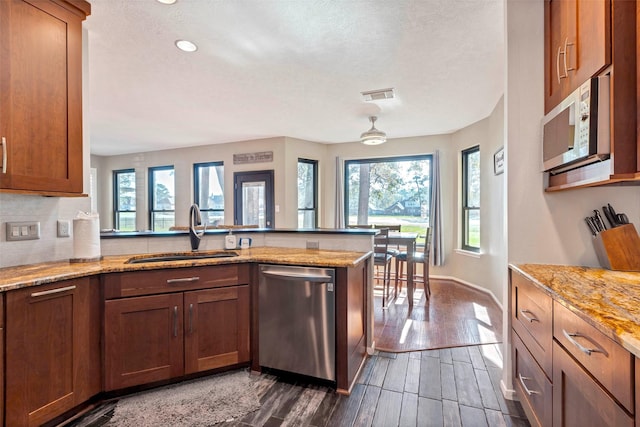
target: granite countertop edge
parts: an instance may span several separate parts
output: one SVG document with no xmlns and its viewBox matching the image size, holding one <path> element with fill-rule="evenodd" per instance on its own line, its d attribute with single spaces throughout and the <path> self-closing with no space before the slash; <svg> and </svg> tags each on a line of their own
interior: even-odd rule
<svg viewBox="0 0 640 427">
<path fill-rule="evenodd" d="M 640 272 L 622 272 L 590 267 L 537 264 L 510 264 L 511 268 L 529 279 L 544 292 L 611 339 L 621 345 L 636 357 L 640 357 Z"/>
<path fill-rule="evenodd" d="M 328 250 L 315 250 L 267 247 L 237 250 L 238 256 L 229 258 L 210 258 L 186 260 L 130 264 L 125 263 L 128 259 L 144 256 L 158 256 L 167 255 L 166 253 L 136 254 L 105 256 L 96 261 L 84 262 L 57 261 L 3 268 L 0 269 L 0 293 L 28 287 L 45 285 L 65 280 L 110 273 L 143 271 L 174 268 L 182 268 L 247 263 L 262 263 L 342 268 L 352 268 L 358 266 L 371 256 L 372 252 L 359 252 Z M 221 250 L 208 252 L 225 252 Z"/>
</svg>

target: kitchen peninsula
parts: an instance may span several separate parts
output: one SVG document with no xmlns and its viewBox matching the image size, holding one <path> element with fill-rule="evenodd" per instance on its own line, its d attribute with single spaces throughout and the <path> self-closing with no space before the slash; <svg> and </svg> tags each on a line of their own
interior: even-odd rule
<svg viewBox="0 0 640 427">
<path fill-rule="evenodd" d="M 198 253 L 215 254 L 232 252 L 233 257 L 191 259 L 174 261 L 129 263 L 149 254 L 155 256 L 188 252 L 168 249 L 130 254 L 104 255 L 100 261 L 72 263 L 64 261 L 0 268 L 0 306 L 5 309 L 1 317 L 6 336 L 4 344 L 6 357 L 0 370 L 6 381 L 3 403 L 7 425 L 40 424 L 69 417 L 87 402 L 106 391 L 117 393 L 130 392 L 132 388 L 175 381 L 190 375 L 246 366 L 258 371 L 257 354 L 258 331 L 257 282 L 259 264 L 272 264 L 327 267 L 335 269 L 336 331 L 336 390 L 348 394 L 367 355 L 367 343 L 370 339 L 368 321 L 370 308 L 371 252 L 323 249 L 337 235 L 344 242 L 345 232 L 330 231 L 326 233 L 309 230 L 302 232 L 252 231 L 253 243 L 259 245 L 265 241 L 277 241 L 295 246 L 293 234 L 303 238 L 303 244 L 313 235 L 312 245 L 318 244 L 322 249 L 269 246 L 259 246 L 231 251 L 209 249 Z M 135 239 L 155 248 L 173 240 L 173 247 L 187 238 L 184 233 L 151 236 L 143 234 L 105 238 L 130 247 Z M 150 337 L 155 341 L 154 359 L 141 356 Z M 225 235 L 214 232 L 204 237 L 211 248 Z M 216 348 L 198 347 L 199 343 L 216 338 L 222 343 Z M 365 248 L 372 239 L 372 235 L 360 232 L 357 239 Z M 203 334 L 215 334 L 214 338 L 202 338 Z M 213 329 L 209 323 L 213 318 L 217 326 Z M 147 338 L 137 340 L 136 333 Z M 138 363 L 156 363 L 150 367 Z"/>
</svg>

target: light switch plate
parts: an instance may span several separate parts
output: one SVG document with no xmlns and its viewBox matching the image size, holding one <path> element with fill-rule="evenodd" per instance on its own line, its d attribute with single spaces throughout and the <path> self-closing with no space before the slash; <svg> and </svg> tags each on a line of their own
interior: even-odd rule
<svg viewBox="0 0 640 427">
<path fill-rule="evenodd" d="M 68 220 L 58 220 L 57 223 L 57 237 L 70 237 L 70 221 Z"/>
<path fill-rule="evenodd" d="M 6 240 L 9 241 L 32 240 L 40 239 L 40 222 L 6 222 Z"/>
</svg>

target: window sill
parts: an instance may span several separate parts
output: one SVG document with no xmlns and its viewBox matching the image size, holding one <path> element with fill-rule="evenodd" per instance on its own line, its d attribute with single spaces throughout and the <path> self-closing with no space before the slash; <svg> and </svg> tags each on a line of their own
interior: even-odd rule
<svg viewBox="0 0 640 427">
<path fill-rule="evenodd" d="M 470 257 L 479 259 L 480 258 L 481 258 L 482 253 L 480 252 L 475 252 L 467 250 L 461 249 L 454 249 L 454 251 L 455 253 Z"/>
</svg>

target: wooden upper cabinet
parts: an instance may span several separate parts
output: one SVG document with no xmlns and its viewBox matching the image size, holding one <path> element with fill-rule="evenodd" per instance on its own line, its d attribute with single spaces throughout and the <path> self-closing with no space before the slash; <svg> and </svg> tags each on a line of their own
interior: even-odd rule
<svg viewBox="0 0 640 427">
<path fill-rule="evenodd" d="M 90 4 L 83 1 L 3 0 L 0 4 L 0 100 L 0 134 L 2 145 L 2 158 L 0 176 L 0 189 L 27 192 L 80 194 L 83 190 L 82 90 L 82 22 L 90 11 Z"/>
<path fill-rule="evenodd" d="M 611 63 L 611 5 L 609 0 L 550 0 L 545 2 L 545 112 L 546 114 L 583 83 L 602 70 Z"/>
</svg>

